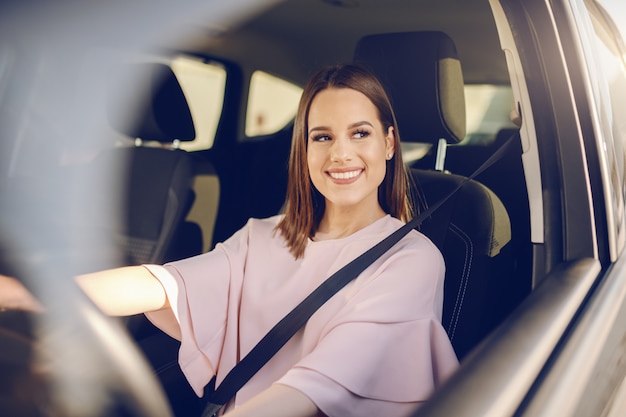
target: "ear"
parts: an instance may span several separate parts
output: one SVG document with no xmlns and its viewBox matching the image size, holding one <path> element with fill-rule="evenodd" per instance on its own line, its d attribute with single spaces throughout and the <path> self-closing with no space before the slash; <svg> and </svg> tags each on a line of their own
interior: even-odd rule
<svg viewBox="0 0 626 417">
<path fill-rule="evenodd" d="M 389 154 L 393 155 L 395 152 L 395 133 L 394 128 L 393 126 L 389 126 L 387 131 L 386 140 L 386 155 L 390 155 Z"/>
</svg>

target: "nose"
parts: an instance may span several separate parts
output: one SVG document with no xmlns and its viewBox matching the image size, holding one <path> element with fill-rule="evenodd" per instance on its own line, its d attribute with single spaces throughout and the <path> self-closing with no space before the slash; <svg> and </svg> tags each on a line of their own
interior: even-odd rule
<svg viewBox="0 0 626 417">
<path fill-rule="evenodd" d="M 336 138 L 333 142 L 330 148 L 330 158 L 332 162 L 342 162 L 351 160 L 352 155 L 351 151 L 350 140 L 345 138 Z"/>
</svg>

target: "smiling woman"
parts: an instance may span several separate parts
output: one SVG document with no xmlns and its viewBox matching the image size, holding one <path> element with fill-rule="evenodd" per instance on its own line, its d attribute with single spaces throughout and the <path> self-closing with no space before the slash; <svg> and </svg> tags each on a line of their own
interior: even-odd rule
<svg viewBox="0 0 626 417">
<path fill-rule="evenodd" d="M 209 253 L 163 265 L 134 266 L 79 276 L 79 285 L 101 310 L 111 315 L 130 315 L 144 312 L 160 329 L 181 342 L 179 357 L 180 366 L 196 394 L 201 395 L 211 380 L 220 382 L 259 341 L 284 316 L 336 270 L 404 224 L 389 207 L 409 209 L 407 178 L 400 152 L 393 152 L 398 144 L 393 113 L 382 86 L 371 73 L 353 64 L 322 69 L 305 87 L 297 119 L 304 130 L 294 134 L 290 169 L 303 177 L 293 176 L 289 201 L 304 200 L 303 196 L 314 194 L 323 199 L 323 206 L 300 205 L 301 210 L 265 219 L 251 219 L 247 225 Z M 431 241 L 413 229 L 398 244 L 379 257 L 362 274 L 323 305 L 299 332 L 225 406 L 227 416 L 313 416 L 318 414 L 344 416 L 404 415 L 420 404 L 457 368 L 457 358 L 441 323 L 444 268 L 442 255 Z M 296 229 L 295 244 L 290 243 L 287 225 L 302 224 L 301 213 L 316 213 L 320 221 L 308 229 Z M 296 188 L 311 181 L 314 187 Z M 300 254 L 296 245 L 305 242 Z M 421 272 L 412 271 L 417 263 Z M 415 359 L 405 362 L 409 354 Z M 399 201 L 384 200 L 389 196 Z"/>
<path fill-rule="evenodd" d="M 399 152 L 393 153 L 399 139 L 394 134 L 395 118 L 381 84 L 370 73 L 358 66 L 347 65 L 323 69 L 305 86 L 298 112 L 290 162 L 290 184 L 286 214 L 265 219 L 251 219 L 245 227 L 207 254 L 161 266 L 152 265 L 128 269 L 124 272 L 161 285 L 170 304 L 147 314 L 158 327 L 181 341 L 179 364 L 197 395 L 214 376 L 219 382 L 271 327 L 343 264 L 404 224 L 397 217 L 409 209 L 406 172 Z M 431 391 L 454 371 L 457 360 L 441 324 L 443 263 L 437 247 L 417 231 L 411 231 L 400 244 L 382 256 L 351 284 L 326 303 L 301 332 L 249 381 L 226 406 L 227 415 L 259 415 L 259 409 L 270 415 L 314 415 L 319 409 L 326 415 L 393 415 L 406 412 L 425 400 Z M 81 284 L 105 311 L 114 300 L 124 300 L 116 292 L 130 290 L 114 282 L 121 271 L 114 270 L 81 279 Z M 422 265 L 419 277 L 404 279 L 415 263 Z M 320 220 L 306 228 L 293 228 L 307 223 L 307 215 Z M 406 365 L 402 359 L 409 350 L 417 360 Z M 358 352 L 358 362 L 345 366 L 352 352 Z M 132 290 L 131 294 L 150 294 L 147 290 Z M 211 271 L 212 280 L 205 280 L 205 271 Z M 359 367 L 364 361 L 378 366 Z M 358 174 L 344 178 L 347 171 Z M 397 212 L 389 210 L 390 206 L 402 209 Z M 153 298 L 161 304 L 161 294 Z M 398 381 L 414 381 L 407 385 Z"/>
<path fill-rule="evenodd" d="M 393 155 L 395 140 L 393 126 L 384 128 L 378 119 L 377 109 L 365 95 L 355 90 L 340 88 L 321 91 L 312 101 L 308 117 L 309 135 L 307 147 L 307 157 L 309 173 L 315 189 L 325 197 L 325 211 L 317 229 L 315 237 L 319 240 L 345 237 L 385 214 L 378 201 L 378 188 L 386 175 L 386 163 Z"/>
<path fill-rule="evenodd" d="M 323 224 L 323 233 L 329 233 L 329 219 L 323 217 L 335 211 L 332 195 L 336 198 L 344 193 L 346 187 L 339 189 L 335 186 L 328 188 L 326 184 L 333 184 L 328 168 L 338 172 L 357 171 L 368 180 L 362 182 L 378 184 L 375 190 L 369 186 L 370 202 L 357 208 L 369 207 L 370 212 L 365 214 L 364 221 L 376 219 L 379 209 L 405 222 L 412 216 L 413 208 L 408 192 L 409 188 L 408 177 L 403 162 L 395 117 L 388 98 L 380 82 L 366 70 L 358 66 L 345 66 L 321 71 L 309 81 L 301 99 L 298 114 L 295 121 L 290 162 L 290 178 L 294 178 L 288 187 L 285 217 L 279 227 L 297 258 L 302 255 L 307 240 L 315 235 Z M 364 148 L 373 150 L 371 167 L 357 161 L 350 161 L 358 165 L 343 165 L 338 171 L 338 166 L 348 162 L 335 160 L 346 157 L 341 155 L 343 148 L 350 152 L 354 142 Z M 358 127 L 363 121 L 368 122 L 372 133 L 359 131 Z M 351 217 L 348 211 L 340 215 L 348 228 L 356 228 L 344 217 Z M 331 202 L 331 212 L 326 209 Z M 300 219 L 292 225 L 293 219 Z M 323 195 L 323 190 L 331 194 Z M 384 168 L 379 165 L 385 161 Z M 336 166 L 327 166 L 332 162 Z M 344 148 L 344 141 L 349 144 Z M 376 148 L 380 149 L 376 156 Z M 351 221 L 359 221 L 358 217 Z M 353 183 L 354 179 L 347 181 Z"/>
</svg>

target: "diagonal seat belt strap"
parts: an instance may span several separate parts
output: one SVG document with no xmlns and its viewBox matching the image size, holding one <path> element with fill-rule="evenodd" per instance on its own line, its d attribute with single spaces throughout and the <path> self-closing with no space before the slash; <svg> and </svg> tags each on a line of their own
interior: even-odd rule
<svg viewBox="0 0 626 417">
<path fill-rule="evenodd" d="M 210 389 L 204 394 L 210 396 L 201 417 L 213 417 L 257 371 L 290 339 L 327 300 L 344 287 L 417 226 L 446 202 L 468 182 L 484 171 L 501 157 L 513 141 L 511 137 L 506 141 L 475 171 L 468 177 L 464 178 L 452 191 L 374 246 L 347 264 L 328 278 L 269 331 L 247 355 L 230 371 L 220 385 L 214 391 Z M 215 383 L 213 379 L 208 386 L 213 387 Z"/>
</svg>

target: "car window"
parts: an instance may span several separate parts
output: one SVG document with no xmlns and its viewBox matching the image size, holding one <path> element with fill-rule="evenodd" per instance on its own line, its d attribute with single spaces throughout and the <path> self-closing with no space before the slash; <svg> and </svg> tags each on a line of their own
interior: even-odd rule
<svg viewBox="0 0 626 417">
<path fill-rule="evenodd" d="M 465 139 L 463 141 L 464 144 L 480 145 L 486 145 L 492 142 L 498 131 L 504 128 L 511 128 L 515 127 L 510 118 L 510 113 L 513 108 L 514 101 L 511 87 L 502 85 L 480 84 L 470 84 L 465 86 L 466 116 L 467 130 Z"/>
<path fill-rule="evenodd" d="M 626 3 L 622 0 L 597 0 L 602 6 L 612 17 L 616 25 L 622 36 L 622 37 L 626 37 Z"/>
<path fill-rule="evenodd" d="M 612 257 L 622 250 L 626 236 L 626 231 L 624 227 L 624 201 L 626 197 L 626 163 L 626 121 L 623 116 L 623 110 L 626 106 L 626 67 L 619 32 L 596 5 L 593 1 L 585 2 L 591 18 L 591 42 L 588 46 L 591 50 L 589 54 L 593 59 L 587 62 L 591 73 L 595 75 L 592 86 L 596 102 L 601 111 L 599 115 L 598 128 L 601 133 L 599 138 L 602 142 L 601 147 L 604 151 L 603 159 L 607 176 L 605 180 L 608 184 L 607 207 L 607 220 L 609 224 L 609 233 L 615 233 L 612 242 Z"/>
<path fill-rule="evenodd" d="M 466 107 L 466 134 L 461 145 L 472 145 L 485 146 L 493 143 L 499 130 L 507 128 L 517 128 L 511 120 L 510 112 L 513 108 L 514 99 L 511 87 L 506 85 L 484 84 L 466 84 L 464 88 Z M 411 142 L 402 142 L 403 161 L 409 166 L 427 155 L 433 145 L 427 143 Z"/>
<path fill-rule="evenodd" d="M 262 71 L 255 71 L 251 77 L 246 115 L 245 136 L 250 137 L 272 134 L 286 126 L 295 116 L 302 88 L 286 80 Z"/>
<path fill-rule="evenodd" d="M 223 104 L 226 78 L 226 70 L 219 63 L 207 62 L 197 58 L 184 55 L 180 55 L 174 58 L 171 63 L 172 69 L 176 75 L 187 100 L 192 116 L 196 133 L 196 137 L 194 141 L 181 143 L 180 147 L 189 151 L 208 149 L 212 147 L 221 113 Z"/>
</svg>

